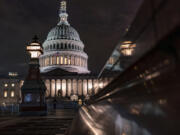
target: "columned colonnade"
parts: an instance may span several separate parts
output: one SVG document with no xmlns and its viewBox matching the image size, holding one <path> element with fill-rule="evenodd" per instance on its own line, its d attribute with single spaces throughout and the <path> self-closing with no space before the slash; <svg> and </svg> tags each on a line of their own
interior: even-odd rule
<svg viewBox="0 0 180 135">
<path fill-rule="evenodd" d="M 106 85 L 112 80 L 108 78 L 105 78 L 101 79 L 46 79 L 45 82 L 47 88 L 46 95 L 48 97 L 56 97 L 60 94 L 59 93 L 63 94 L 60 96 L 67 97 L 71 97 L 73 95 L 81 96 L 85 96 L 95 94 L 100 90 L 106 86 Z"/>
</svg>

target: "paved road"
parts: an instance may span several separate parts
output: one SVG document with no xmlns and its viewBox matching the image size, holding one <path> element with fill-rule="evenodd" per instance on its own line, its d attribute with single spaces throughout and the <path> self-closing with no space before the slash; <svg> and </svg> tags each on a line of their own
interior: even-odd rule
<svg viewBox="0 0 180 135">
<path fill-rule="evenodd" d="M 70 126 L 74 116 L 75 116 L 75 112 L 72 110 L 60 110 L 58 111 L 57 111 L 48 116 L 44 117 L 12 117 L 0 118 L 0 135 L 41 135 L 64 135 L 69 126 Z"/>
</svg>

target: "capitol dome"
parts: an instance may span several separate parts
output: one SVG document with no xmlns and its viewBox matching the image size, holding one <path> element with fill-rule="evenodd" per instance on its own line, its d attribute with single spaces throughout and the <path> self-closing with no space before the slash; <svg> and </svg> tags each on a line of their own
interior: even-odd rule
<svg viewBox="0 0 180 135">
<path fill-rule="evenodd" d="M 40 68 L 41 72 L 48 72 L 58 68 L 62 69 L 69 72 L 74 72 L 79 74 L 83 74 L 90 73 L 88 69 L 88 56 L 84 51 L 84 45 L 82 41 L 81 42 L 80 37 L 77 31 L 71 26 L 70 25 L 67 19 L 68 18 L 68 14 L 66 12 L 66 1 L 62 1 L 59 15 L 60 19 L 59 23 L 52 29 L 50 31 L 46 39 L 43 44 L 43 48 L 44 54 L 40 56 Z"/>
<path fill-rule="evenodd" d="M 59 25 L 58 25 L 50 31 L 47 37 L 47 40 L 53 40 L 62 39 L 73 40 L 80 41 L 80 38 L 78 32 L 72 27 L 68 25 L 61 24 Z"/>
</svg>

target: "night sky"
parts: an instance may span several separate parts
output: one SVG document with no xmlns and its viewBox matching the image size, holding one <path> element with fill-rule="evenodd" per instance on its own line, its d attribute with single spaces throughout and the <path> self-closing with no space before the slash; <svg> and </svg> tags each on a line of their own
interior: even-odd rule
<svg viewBox="0 0 180 135">
<path fill-rule="evenodd" d="M 85 45 L 85 51 L 89 56 L 89 69 L 93 72 L 98 73 L 102 68 L 115 47 L 122 36 L 125 32 L 126 28 L 130 25 L 142 0 L 67 0 L 68 4 L 69 23 L 79 32 L 81 39 Z M 25 50 L 25 46 L 32 38 L 36 34 L 40 37 L 40 41 L 43 42 L 51 28 L 53 28 L 58 22 L 58 12 L 60 4 L 59 0 L 0 0 L 0 63 L 0 73 L 6 73 L 10 71 L 24 73 L 27 71 L 27 62 Z"/>
</svg>

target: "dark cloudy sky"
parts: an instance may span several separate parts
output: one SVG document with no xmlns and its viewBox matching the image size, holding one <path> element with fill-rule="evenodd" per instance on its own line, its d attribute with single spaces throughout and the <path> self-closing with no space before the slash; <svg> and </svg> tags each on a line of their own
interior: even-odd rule
<svg viewBox="0 0 180 135">
<path fill-rule="evenodd" d="M 104 65 L 107 59 L 120 39 L 124 33 L 126 28 L 130 25 L 142 0 L 68 0 L 68 7 L 69 21 L 72 26 L 79 32 L 81 39 L 85 45 L 85 50 L 89 56 L 89 69 L 94 72 L 99 72 Z M 5 73 L 9 71 L 14 71 L 23 72 L 27 71 L 27 61 L 25 57 L 25 47 L 26 43 L 30 41 L 34 34 L 37 34 L 40 38 L 41 42 L 43 42 L 51 28 L 57 24 L 58 20 L 59 0 L 0 0 L 0 66 L 0 73 Z"/>
</svg>

